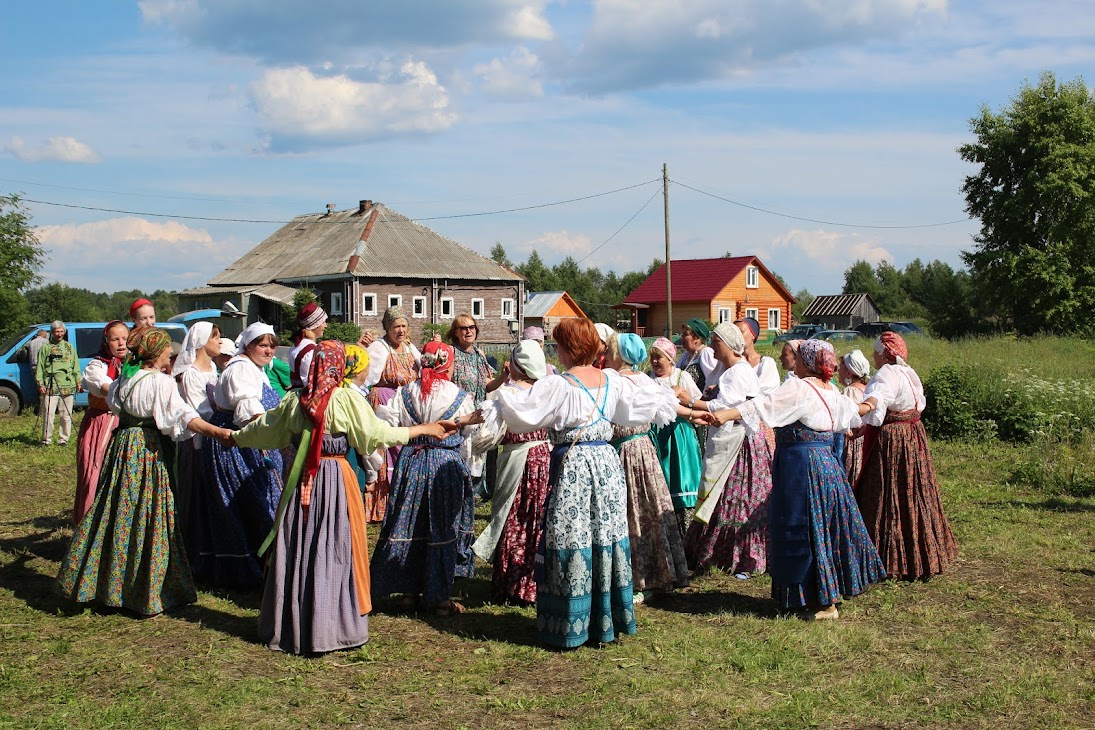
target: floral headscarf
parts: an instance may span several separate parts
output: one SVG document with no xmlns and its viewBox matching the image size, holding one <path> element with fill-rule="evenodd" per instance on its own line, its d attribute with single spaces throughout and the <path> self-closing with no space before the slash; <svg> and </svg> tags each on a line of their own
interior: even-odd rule
<svg viewBox="0 0 1095 730">
<path fill-rule="evenodd" d="M 874 351 L 891 359 L 898 365 L 907 365 L 906 360 L 908 356 L 908 352 L 907 345 L 903 338 L 897 332 L 887 331 L 881 334 L 874 342 Z"/>
<path fill-rule="evenodd" d="M 113 380 L 118 378 L 122 368 L 122 361 L 111 353 L 108 341 L 108 337 L 111 330 L 118 326 L 126 327 L 128 331 L 128 325 L 124 322 L 120 320 L 112 320 L 104 327 L 100 347 L 95 357 L 107 365 L 108 376 Z"/>
<path fill-rule="evenodd" d="M 300 404 L 312 421 L 313 427 L 301 481 L 302 485 L 301 500 L 303 506 L 308 506 L 315 475 L 317 471 L 322 450 L 325 414 L 332 393 L 342 382 L 344 377 L 346 356 L 343 344 L 336 340 L 327 340 L 318 344 L 314 350 L 308 379 L 300 396 Z"/>
<path fill-rule="evenodd" d="M 820 376 L 822 380 L 827 381 L 831 378 L 837 367 L 837 363 L 834 348 L 829 342 L 822 340 L 806 340 L 800 345 L 797 355 L 808 369 Z"/>
<path fill-rule="evenodd" d="M 422 351 L 421 364 L 421 386 L 423 401 L 427 398 L 432 390 L 435 380 L 450 380 L 452 365 L 455 359 L 455 352 L 452 346 L 442 342 L 431 342 L 425 345 Z"/>
<path fill-rule="evenodd" d="M 382 317 L 382 326 L 386 333 L 398 320 L 408 321 L 404 309 L 400 306 L 393 306 L 386 309 Z"/>
<path fill-rule="evenodd" d="M 663 353 L 666 357 L 672 361 L 675 361 L 677 356 L 677 347 L 668 339 L 664 337 L 660 337 L 653 342 L 651 349 L 657 349 Z"/>
<path fill-rule="evenodd" d="M 343 379 L 341 386 L 350 388 L 358 386 L 353 384 L 352 380 L 355 376 L 368 369 L 370 361 L 369 355 L 366 349 L 357 344 L 347 344 L 345 347 L 345 367 Z"/>
<path fill-rule="evenodd" d="M 155 359 L 165 350 L 171 346 L 171 338 L 165 330 L 153 326 L 137 327 L 130 333 L 127 343 L 129 353 L 122 369 L 122 376 L 131 377 L 141 369 L 142 365 Z"/>
</svg>

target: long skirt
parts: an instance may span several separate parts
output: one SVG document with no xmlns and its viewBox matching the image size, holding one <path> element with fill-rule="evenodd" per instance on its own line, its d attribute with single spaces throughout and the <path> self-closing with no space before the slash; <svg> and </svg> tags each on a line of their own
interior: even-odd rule
<svg viewBox="0 0 1095 730">
<path fill-rule="evenodd" d="M 745 437 L 738 457 L 731 469 L 708 524 L 693 520 L 685 536 L 685 550 L 690 564 L 698 571 L 716 567 L 731 573 L 760 574 L 766 572 L 769 540 L 768 512 L 772 486 L 772 459 L 765 434 L 759 431 Z"/>
<path fill-rule="evenodd" d="M 544 442 L 529 449 L 523 471 L 500 539 L 494 553 L 494 574 L 491 580 L 491 594 L 495 601 L 523 601 L 531 603 L 537 600 L 537 578 L 534 571 L 537 566 L 537 547 L 543 534 L 542 515 L 545 501 L 551 488 L 547 482 L 549 475 L 549 449 Z M 500 485 L 495 491 L 495 501 L 498 497 Z M 503 462 L 504 456 L 499 456 L 498 462 Z"/>
<path fill-rule="evenodd" d="M 869 585 L 885 579 L 886 572 L 864 524 L 842 466 L 832 453 L 832 433 L 813 431 L 798 423 L 777 430 L 778 443 L 773 463 L 773 487 L 770 503 L 770 547 L 768 569 L 772 579 L 772 596 L 781 607 L 789 609 L 826 606 L 864 592 Z"/>
<path fill-rule="evenodd" d="M 942 507 L 937 481 L 924 427 L 915 411 L 888 414 L 884 426 L 864 438 L 874 442 L 868 454 L 865 449 L 863 472 L 856 485 L 856 497 L 869 533 L 874 541 L 890 576 L 902 580 L 923 579 L 943 572 L 958 553 L 957 543 Z"/>
<path fill-rule="evenodd" d="M 367 522 L 372 523 L 380 523 L 384 521 L 395 467 L 402 447 L 397 445 L 383 449 L 384 458 L 378 471 L 376 480 L 371 486 L 367 486 L 364 495 L 364 506 Z M 387 404 L 395 394 L 396 390 L 392 388 L 377 385 L 370 389 L 368 397 L 369 404 L 375 412 L 378 406 Z"/>
<path fill-rule="evenodd" d="M 864 439 L 862 436 L 858 437 L 846 436 L 845 438 L 843 452 L 843 462 L 849 483 L 854 487 L 857 483 L 862 472 L 863 464 L 863 453 Z"/>
<path fill-rule="evenodd" d="M 680 418 L 666 427 L 652 427 L 663 473 L 667 482 L 674 509 L 677 516 L 678 526 L 683 536 L 690 523 L 697 502 L 699 487 L 702 479 L 703 459 L 703 449 L 697 437 L 697 429 L 685 419 Z"/>
<path fill-rule="evenodd" d="M 72 519 L 73 525 L 78 525 L 91 508 L 94 501 L 100 474 L 112 434 L 119 421 L 118 416 L 107 410 L 89 408 L 84 415 L 77 436 L 77 451 L 76 456 L 77 484 Z"/>
<path fill-rule="evenodd" d="M 62 562 L 58 579 L 61 592 L 75 602 L 95 602 L 105 606 L 127 609 L 143 615 L 155 615 L 172 608 L 194 602 L 197 598 L 186 554 L 176 529 L 170 470 L 167 464 L 170 459 L 155 427 L 130 426 L 116 429 L 108 450 L 92 508 L 80 522 Z"/>
<path fill-rule="evenodd" d="M 249 448 L 226 447 L 217 439 L 206 439 L 201 450 L 203 480 L 193 519 L 197 554 L 190 556 L 195 578 L 217 586 L 241 588 L 254 588 L 263 585 L 263 574 L 257 551 L 272 527 L 282 488 L 283 461 L 280 451 Z M 232 429 L 232 414 L 217 410 L 209 420 L 214 425 Z"/>
<path fill-rule="evenodd" d="M 688 567 L 683 543 L 668 487 L 655 446 L 646 426 L 638 427 L 616 427 L 614 434 L 627 486 L 627 515 L 634 591 L 667 591 L 688 585 Z"/>
<path fill-rule="evenodd" d="M 588 643 L 612 642 L 618 634 L 634 634 L 637 630 L 634 613 L 631 563 L 627 521 L 627 487 L 622 467 L 615 449 L 602 440 L 598 443 L 559 443 L 575 437 L 579 429 L 569 429 L 552 436 L 557 445 L 552 454 L 553 485 L 544 510 L 543 538 L 539 551 L 537 577 L 537 620 L 541 641 L 551 646 L 573 648 Z M 611 425 L 603 421 L 587 428 L 586 436 L 592 439 L 606 439 L 611 436 Z"/>
<path fill-rule="evenodd" d="M 197 533 L 195 524 L 195 515 L 199 505 L 198 494 L 202 487 L 202 469 L 199 436 L 177 444 L 177 476 L 174 493 L 177 525 L 189 555 L 198 555 Z M 204 443 L 206 439 L 201 439 L 200 443 Z"/>
<path fill-rule="evenodd" d="M 459 436 L 451 436 L 442 443 L 421 436 L 402 448 L 394 473 L 385 516 L 371 564 L 373 594 L 383 597 L 393 594 L 422 595 L 428 604 L 441 603 L 450 598 L 455 578 L 474 576 L 474 556 L 470 548 L 474 535 L 474 500 L 471 476 L 460 454 Z"/>
<path fill-rule="evenodd" d="M 324 434 L 322 453 L 307 509 L 301 506 L 301 490 L 297 490 L 283 515 L 268 563 L 259 621 L 259 637 L 269 648 L 295 654 L 313 654 L 360 646 L 368 641 L 368 614 L 371 610 L 369 563 L 365 518 L 360 490 L 352 468 L 346 459 L 347 443 L 345 436 Z"/>
</svg>

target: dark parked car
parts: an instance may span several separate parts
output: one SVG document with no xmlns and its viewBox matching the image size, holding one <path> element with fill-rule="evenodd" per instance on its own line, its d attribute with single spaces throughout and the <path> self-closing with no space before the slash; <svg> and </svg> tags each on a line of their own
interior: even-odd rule
<svg viewBox="0 0 1095 730">
<path fill-rule="evenodd" d="M 802 340 L 809 339 L 814 335 L 824 329 L 821 325 L 813 324 L 799 324 L 793 326 L 785 332 L 776 336 L 773 340 L 773 344 L 777 344 L 791 340 L 797 339 Z"/>
<path fill-rule="evenodd" d="M 884 332 L 889 331 L 895 332 L 902 335 L 911 334 L 922 335 L 925 333 L 919 327 L 910 322 L 902 322 L 887 321 L 883 322 L 878 322 L 864 323 L 856 326 L 855 330 L 861 333 L 863 337 L 875 338 Z"/>
<path fill-rule="evenodd" d="M 904 332 L 901 334 L 908 334 L 926 336 L 926 334 L 922 328 L 913 322 L 909 321 L 896 321 L 891 323 L 893 326 L 904 328 Z"/>
<path fill-rule="evenodd" d="M 832 342 L 843 341 L 849 341 L 864 337 L 858 330 L 822 330 L 808 339 L 818 339 Z"/>
</svg>

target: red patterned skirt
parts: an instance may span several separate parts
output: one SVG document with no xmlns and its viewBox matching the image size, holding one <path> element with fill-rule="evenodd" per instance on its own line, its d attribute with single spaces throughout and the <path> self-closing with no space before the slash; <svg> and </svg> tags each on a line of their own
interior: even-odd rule
<svg viewBox="0 0 1095 730">
<path fill-rule="evenodd" d="M 863 471 L 855 486 L 855 495 L 869 534 L 877 548 L 888 575 L 899 580 L 923 579 L 943 572 L 958 553 L 957 543 L 942 508 L 937 481 L 924 427 L 916 410 L 888 413 L 882 428 L 869 427 L 864 439 Z"/>
</svg>

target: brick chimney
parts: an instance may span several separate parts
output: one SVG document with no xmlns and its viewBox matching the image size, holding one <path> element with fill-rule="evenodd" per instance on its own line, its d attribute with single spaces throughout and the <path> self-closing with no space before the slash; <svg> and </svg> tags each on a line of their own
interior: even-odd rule
<svg viewBox="0 0 1095 730">
<path fill-rule="evenodd" d="M 373 206 L 373 201 L 369 200 L 359 200 L 359 207 L 356 215 L 362 215 L 369 211 Z"/>
</svg>

